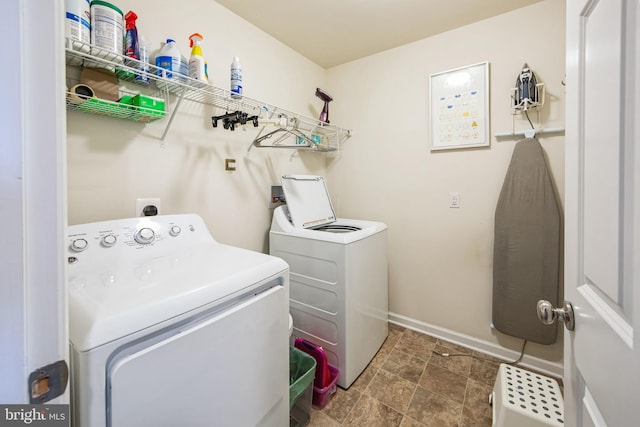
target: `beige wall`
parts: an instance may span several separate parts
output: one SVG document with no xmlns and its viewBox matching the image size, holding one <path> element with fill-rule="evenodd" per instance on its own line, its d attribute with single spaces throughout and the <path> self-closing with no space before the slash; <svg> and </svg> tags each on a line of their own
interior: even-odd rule
<svg viewBox="0 0 640 427">
<path fill-rule="evenodd" d="M 212 233 L 219 241 L 260 251 L 267 251 L 268 233 L 271 217 L 269 207 L 270 185 L 279 183 L 280 175 L 290 173 L 325 173 L 325 155 L 307 152 L 298 154 L 288 150 L 252 149 L 248 156 L 247 151 L 258 129 L 229 131 L 211 126 L 211 116 L 224 112 L 185 100 L 176 115 L 163 147 L 159 139 L 168 121 L 164 119 L 145 125 L 73 112 L 68 113 L 68 181 L 69 223 L 73 224 L 134 216 L 136 198 L 161 197 L 162 212 L 167 214 L 195 212 L 203 216 Z M 125 12 L 132 9 L 139 15 L 138 31 L 152 43 L 152 50 L 158 50 L 166 38 L 176 39 L 184 56 L 189 57 L 188 36 L 196 31 L 204 35 L 203 50 L 209 65 L 210 78 L 213 84 L 228 89 L 230 64 L 234 56 L 239 56 L 244 70 L 245 95 L 290 110 L 313 117 L 318 115 L 323 104 L 314 96 L 315 88 L 326 83 L 326 71 L 210 0 L 189 0 L 189 7 L 176 7 L 177 3 L 165 0 L 138 2 L 131 0 L 119 0 L 115 3 Z M 237 172 L 224 171 L 224 158 L 236 158 Z"/>
<path fill-rule="evenodd" d="M 547 88 L 547 102 L 541 114 L 542 127 L 564 127 L 564 27 L 565 1 L 548 0 L 516 11 L 330 69 L 328 85 L 334 95 L 333 109 L 353 130 L 353 137 L 344 145 L 339 161 L 331 161 L 329 179 L 332 196 L 340 216 L 384 221 L 389 227 L 390 311 L 428 325 L 520 351 L 521 340 L 491 332 L 493 224 L 496 202 L 514 146 L 518 138 L 496 140 L 492 135 L 490 148 L 430 152 L 429 101 L 429 75 L 443 71 L 484 61 L 490 62 L 490 134 L 512 130 L 512 118 L 509 106 L 509 93 L 523 64 L 527 62 Z M 564 192 L 564 136 L 539 138 L 547 154 L 561 199 Z M 557 344 L 550 346 L 528 344 L 527 353 L 554 362 L 562 361 L 560 338 Z M 449 192 L 460 192 L 461 209 L 448 208 Z M 530 125 L 518 117 L 515 128 L 524 130 Z"/>
<path fill-rule="evenodd" d="M 394 316 L 492 346 L 519 351 L 521 341 L 491 331 L 493 217 L 497 199 L 516 139 L 492 139 L 490 148 L 434 152 L 429 150 L 429 74 L 484 61 L 490 62 L 490 134 L 511 130 L 512 118 L 509 108 L 509 92 L 523 63 L 527 61 L 547 88 L 547 103 L 540 117 L 544 127 L 564 127 L 564 1 L 551 0 L 327 70 L 319 67 L 210 0 L 190 0 L 188 9 L 165 0 L 151 2 L 117 1 L 125 13 L 131 7 L 140 17 L 137 28 L 159 49 L 161 41 L 168 37 L 177 38 L 186 57 L 189 53 L 187 36 L 200 31 L 205 37 L 203 48 L 213 83 L 227 89 L 231 57 L 239 56 L 244 67 L 245 94 L 315 118 L 322 105 L 314 95 L 315 87 L 323 87 L 335 98 L 331 105 L 331 121 L 354 131 L 338 156 L 264 149 L 246 151 L 256 131 L 228 131 L 210 126 L 210 116 L 221 112 L 186 101 L 177 114 L 163 147 L 159 140 L 167 120 L 144 125 L 74 113 L 68 113 L 68 146 L 69 220 L 71 224 L 132 216 L 136 197 L 161 197 L 163 213 L 197 212 L 202 215 L 218 241 L 265 252 L 270 221 L 269 188 L 284 173 L 310 173 L 327 175 L 333 202 L 340 216 L 383 221 L 389 225 L 390 308 Z M 541 137 L 562 199 L 564 190 L 564 137 Z M 527 353 L 553 363 L 561 363 L 561 340 L 554 346 L 528 345 Z M 449 192 L 460 192 L 461 209 L 448 209 Z M 224 172 L 224 158 L 236 158 L 238 171 Z M 518 117 L 515 128 L 524 129 L 529 125 Z"/>
</svg>

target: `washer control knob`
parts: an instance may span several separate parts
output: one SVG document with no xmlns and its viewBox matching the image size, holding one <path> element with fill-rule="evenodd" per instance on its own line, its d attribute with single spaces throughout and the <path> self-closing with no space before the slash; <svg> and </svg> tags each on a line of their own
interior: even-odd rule
<svg viewBox="0 0 640 427">
<path fill-rule="evenodd" d="M 117 241 L 116 235 L 110 234 L 105 236 L 102 239 L 102 245 L 106 247 L 111 247 L 115 245 Z"/>
<path fill-rule="evenodd" d="M 87 240 L 83 238 L 78 238 L 80 239 L 74 239 L 71 244 L 71 249 L 75 252 L 81 252 L 85 250 L 88 246 L 88 242 Z"/>
<path fill-rule="evenodd" d="M 182 231 L 180 227 L 176 225 L 174 225 L 170 228 L 169 232 L 171 236 L 178 236 L 181 232 Z"/>
<path fill-rule="evenodd" d="M 153 242 L 155 238 L 155 234 L 153 230 L 151 228 L 145 227 L 137 231 L 134 235 L 134 239 L 137 243 L 142 244 L 149 244 Z"/>
</svg>

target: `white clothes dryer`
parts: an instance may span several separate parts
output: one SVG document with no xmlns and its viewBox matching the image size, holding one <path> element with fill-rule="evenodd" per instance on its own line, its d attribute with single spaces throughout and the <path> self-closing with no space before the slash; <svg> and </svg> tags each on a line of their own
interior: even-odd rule
<svg viewBox="0 0 640 427">
<path fill-rule="evenodd" d="M 288 352 L 288 266 L 280 258 L 221 244 L 213 240 L 200 216 L 189 214 L 126 219 L 70 226 L 68 230 L 68 279 L 72 422 L 74 427 L 207 426 L 288 426 L 289 357 Z"/>
<path fill-rule="evenodd" d="M 347 389 L 367 366 L 382 345 L 388 334 L 388 281 L 387 258 L 387 226 L 380 222 L 336 218 L 324 179 L 320 176 L 295 175 L 281 177 L 286 205 L 275 208 L 270 231 L 270 253 L 285 260 L 290 266 L 290 312 L 294 320 L 294 330 L 292 338 L 302 337 L 322 347 L 327 355 L 330 364 L 338 368 L 340 375 L 337 385 Z"/>
</svg>

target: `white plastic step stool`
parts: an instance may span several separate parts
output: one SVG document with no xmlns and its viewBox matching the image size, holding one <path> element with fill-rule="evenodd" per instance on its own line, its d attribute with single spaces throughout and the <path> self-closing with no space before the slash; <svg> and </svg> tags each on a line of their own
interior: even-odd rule
<svg viewBox="0 0 640 427">
<path fill-rule="evenodd" d="M 533 373 L 508 364 L 501 364 L 498 373 L 491 397 L 493 408 L 493 427 L 515 427 L 564 426 L 564 409 L 563 398 L 557 381 L 551 378 Z"/>
</svg>

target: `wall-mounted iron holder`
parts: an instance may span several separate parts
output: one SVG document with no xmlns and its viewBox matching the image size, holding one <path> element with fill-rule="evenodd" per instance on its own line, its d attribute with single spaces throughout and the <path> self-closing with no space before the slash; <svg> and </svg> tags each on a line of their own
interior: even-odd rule
<svg viewBox="0 0 640 427">
<path fill-rule="evenodd" d="M 519 137 L 523 136 L 528 138 L 532 138 L 543 134 L 551 135 L 550 134 L 560 135 L 565 133 L 565 128 L 544 128 L 541 126 L 540 111 L 543 107 L 545 102 L 545 88 L 544 83 L 536 83 L 535 88 L 536 94 L 530 98 L 538 100 L 536 102 L 526 98 L 520 102 L 517 102 L 517 88 L 510 89 L 511 95 L 512 125 L 512 130 L 505 132 L 498 132 L 493 135 L 497 138 L 508 138 L 516 136 Z M 524 113 L 529 120 L 528 111 L 535 111 L 537 114 L 537 126 L 531 129 L 515 130 L 515 116 Z"/>
<path fill-rule="evenodd" d="M 531 139 L 537 135 L 548 134 L 554 134 L 559 135 L 564 134 L 565 128 L 543 128 L 541 125 L 540 114 L 540 110 L 544 107 L 546 94 L 544 83 L 536 83 L 533 87 L 534 93 L 528 94 L 531 96 L 522 98 L 519 87 L 512 88 L 510 91 L 510 102 L 512 114 L 512 127 L 511 131 L 503 132 L 498 132 L 493 135 L 498 139 L 503 138 L 519 137 L 523 136 Z M 515 129 L 515 116 L 524 113 L 529 121 L 528 111 L 535 111 L 537 114 L 537 122 L 538 126 L 534 127 L 532 123 L 532 129 L 518 130 Z"/>
<path fill-rule="evenodd" d="M 511 104 L 512 114 L 515 115 L 530 110 L 539 110 L 544 107 L 546 91 L 544 83 L 537 83 L 534 87 L 534 93 L 532 93 L 530 97 L 526 97 L 520 100 L 519 92 L 519 88 L 515 87 L 510 90 L 511 94 Z"/>
</svg>

